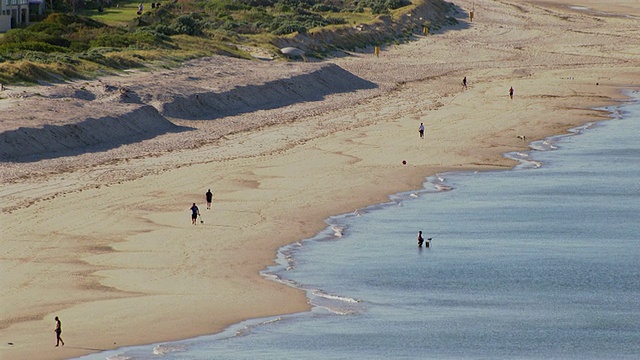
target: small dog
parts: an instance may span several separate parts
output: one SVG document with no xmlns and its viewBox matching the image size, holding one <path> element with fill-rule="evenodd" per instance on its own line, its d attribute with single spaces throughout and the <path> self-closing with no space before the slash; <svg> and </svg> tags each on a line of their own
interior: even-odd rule
<svg viewBox="0 0 640 360">
<path fill-rule="evenodd" d="M 523 141 L 526 141 L 526 136 L 524 135 L 518 135 L 517 138 Z"/>
</svg>

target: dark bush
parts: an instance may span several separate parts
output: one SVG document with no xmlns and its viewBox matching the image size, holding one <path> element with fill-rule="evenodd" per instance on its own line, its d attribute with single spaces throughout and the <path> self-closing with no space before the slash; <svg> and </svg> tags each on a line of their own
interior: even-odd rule
<svg viewBox="0 0 640 360">
<path fill-rule="evenodd" d="M 77 41 L 72 41 L 69 47 L 70 50 L 75 53 L 87 51 L 90 47 L 89 43 Z"/>
<path fill-rule="evenodd" d="M 245 5 L 253 9 L 261 7 L 270 7 L 274 6 L 275 2 L 276 1 L 270 0 L 237 0 L 237 2 Z"/>
<path fill-rule="evenodd" d="M 42 22 L 35 23 L 29 26 L 28 29 L 29 31 L 39 33 L 45 33 L 54 36 L 61 36 L 66 34 L 70 32 L 70 29 L 66 26 L 62 24 L 42 21 Z"/>
<path fill-rule="evenodd" d="M 172 31 L 176 34 L 183 34 L 195 36 L 199 36 L 203 34 L 201 22 L 188 15 L 184 15 L 179 17 L 169 26 Z"/>
<path fill-rule="evenodd" d="M 337 25 L 346 24 L 347 22 L 344 18 L 332 17 L 329 17 L 325 18 L 327 25 Z"/>
<path fill-rule="evenodd" d="M 175 34 L 172 28 L 164 24 L 157 24 L 154 29 L 155 29 L 155 31 L 166 36 L 168 36 L 175 35 Z"/>
<path fill-rule="evenodd" d="M 389 12 L 389 11 L 385 3 L 381 0 L 374 0 L 369 3 L 369 7 L 371 8 L 373 14 L 385 14 Z"/>
<path fill-rule="evenodd" d="M 341 10 L 337 6 L 329 5 L 321 3 L 316 3 L 318 4 L 314 4 L 311 8 L 312 11 L 317 12 L 338 12 Z"/>
<path fill-rule="evenodd" d="M 385 2 L 385 6 L 389 9 L 397 9 L 406 6 L 411 5 L 411 2 L 407 0 L 386 0 Z"/>
</svg>

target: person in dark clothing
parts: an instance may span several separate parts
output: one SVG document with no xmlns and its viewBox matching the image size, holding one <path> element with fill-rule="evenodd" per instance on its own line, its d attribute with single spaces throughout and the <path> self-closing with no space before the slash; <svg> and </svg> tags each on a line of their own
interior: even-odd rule
<svg viewBox="0 0 640 360">
<path fill-rule="evenodd" d="M 58 347 L 61 343 L 63 347 L 64 346 L 64 342 L 61 337 L 62 328 L 61 327 L 61 322 L 57 316 L 55 318 L 55 327 L 54 331 L 56 334 L 56 340 L 57 342 L 55 346 Z"/>
<path fill-rule="evenodd" d="M 211 208 L 212 198 L 213 195 L 210 189 L 205 193 L 207 205 L 207 210 L 209 210 Z"/>
<path fill-rule="evenodd" d="M 191 215 L 192 220 L 192 224 L 194 224 L 194 226 L 197 222 L 197 219 L 199 215 L 200 215 L 199 210 L 195 203 L 194 202 L 192 206 L 190 209 L 192 212 L 192 217 Z"/>
</svg>

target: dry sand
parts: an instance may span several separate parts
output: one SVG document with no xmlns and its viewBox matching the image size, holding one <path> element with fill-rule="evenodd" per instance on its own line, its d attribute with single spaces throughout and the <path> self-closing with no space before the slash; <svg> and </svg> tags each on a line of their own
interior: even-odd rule
<svg viewBox="0 0 640 360">
<path fill-rule="evenodd" d="M 640 85 L 640 33 L 636 18 L 618 14 L 638 13 L 637 1 L 600 2 L 576 0 L 575 5 L 598 7 L 598 11 L 570 9 L 568 1 L 455 1 L 464 12 L 476 6 L 473 24 L 460 12 L 461 24 L 406 44 L 384 48 L 378 59 L 368 51 L 317 63 L 281 63 L 214 58 L 191 62 L 182 68 L 106 78 L 99 82 L 83 82 L 34 88 L 8 88 L 0 102 L 1 159 L 25 155 L 17 161 L 0 163 L 1 228 L 0 359 L 60 359 L 128 345 L 166 341 L 213 333 L 243 319 L 303 311 L 309 308 L 303 292 L 263 279 L 258 272 L 273 263 L 278 247 L 315 235 L 328 217 L 387 200 L 389 194 L 420 188 L 426 176 L 445 171 L 500 169 L 515 165 L 500 154 L 528 147 L 516 136 L 525 134 L 530 142 L 584 123 L 607 118 L 608 114 L 591 108 L 621 101 L 620 90 Z M 66 347 L 54 348 L 53 316 L 61 316 Z M 190 225 L 189 208 L 194 201 L 199 204 L 205 224 Z M 209 187 L 214 193 L 214 208 L 205 211 L 204 194 Z M 426 140 L 418 139 L 419 122 L 426 124 Z M 462 89 L 462 77 L 469 79 L 469 89 Z M 514 86 L 515 98 L 509 99 L 508 88 Z"/>
</svg>

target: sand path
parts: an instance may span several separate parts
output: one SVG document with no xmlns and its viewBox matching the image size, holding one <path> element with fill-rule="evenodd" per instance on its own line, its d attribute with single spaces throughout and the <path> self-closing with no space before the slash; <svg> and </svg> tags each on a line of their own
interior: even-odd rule
<svg viewBox="0 0 640 360">
<path fill-rule="evenodd" d="M 638 61 L 640 36 L 633 18 L 569 9 L 550 2 L 475 0 L 475 21 L 464 30 L 449 29 L 407 44 L 385 48 L 378 59 L 366 52 L 331 61 L 346 71 L 379 86 L 374 89 L 325 96 L 321 101 L 294 104 L 226 117 L 220 122 L 172 119 L 175 123 L 197 129 L 189 132 L 172 133 L 101 152 L 27 163 L 1 165 L 7 179 L 0 189 L 2 201 L 1 286 L 0 355 L 1 359 L 59 359 L 127 345 L 172 340 L 215 332 L 243 319 L 308 310 L 305 294 L 263 279 L 258 272 L 273 262 L 278 247 L 309 237 L 325 227 L 324 218 L 387 200 L 388 194 L 420 188 L 425 176 L 445 171 L 507 168 L 514 165 L 500 154 L 528 147 L 516 135 L 526 135 L 529 141 L 562 132 L 570 127 L 608 116 L 591 108 L 620 100 L 619 89 L 640 84 Z M 258 82 L 315 69 L 322 64 L 260 65 Z M 53 316 L 63 319 L 66 347 L 54 350 Z M 129 88 L 155 80 L 147 74 L 137 74 L 116 80 Z M 205 224 L 190 225 L 188 209 L 193 201 L 199 204 Z M 147 87 L 149 92 L 187 87 L 189 83 L 156 80 L 160 88 Z M 207 80 L 205 67 L 191 66 L 183 72 Z M 214 194 L 213 210 L 204 210 L 204 192 L 210 187 Z M 418 123 L 426 123 L 426 139 L 418 139 Z M 232 60 L 227 80 L 234 79 L 237 60 Z M 219 123 L 240 125 L 224 134 Z M 471 9 L 472 1 L 455 2 L 463 9 Z M 469 78 L 469 89 L 462 89 L 462 76 Z M 507 89 L 515 87 L 515 99 L 509 99 Z M 209 135 L 220 130 L 223 136 Z"/>
</svg>

